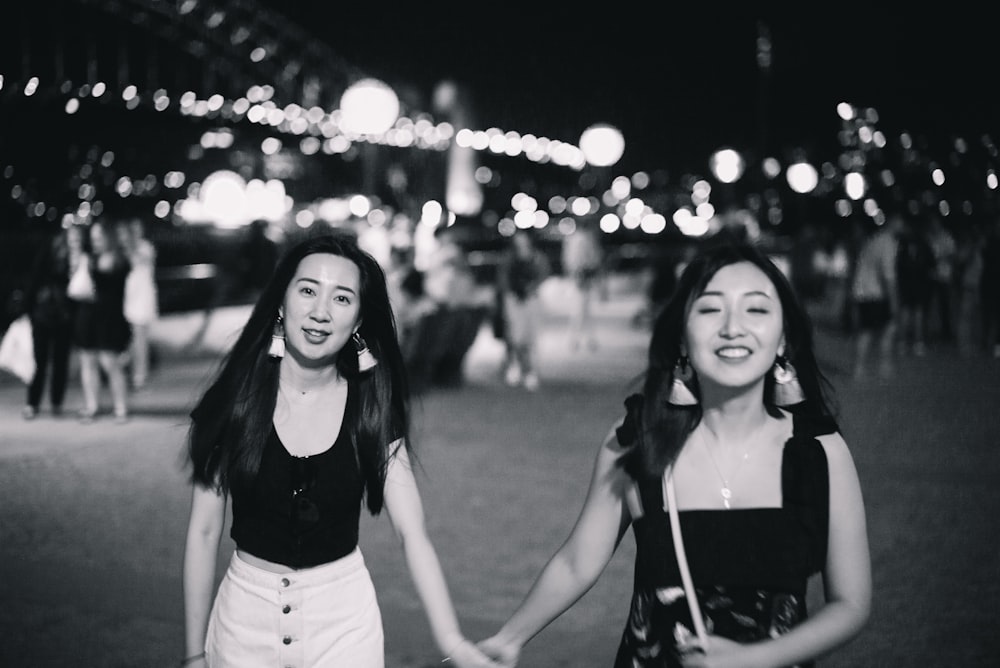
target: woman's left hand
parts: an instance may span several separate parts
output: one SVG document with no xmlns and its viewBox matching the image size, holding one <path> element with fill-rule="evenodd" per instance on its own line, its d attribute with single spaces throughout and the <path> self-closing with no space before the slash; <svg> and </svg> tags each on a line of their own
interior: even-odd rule
<svg viewBox="0 0 1000 668">
<path fill-rule="evenodd" d="M 686 668 L 739 668 L 745 664 L 740 658 L 745 650 L 744 645 L 720 636 L 709 635 L 704 645 L 696 637 L 692 637 L 689 643 L 677 646 L 681 654 L 681 663 Z"/>
</svg>

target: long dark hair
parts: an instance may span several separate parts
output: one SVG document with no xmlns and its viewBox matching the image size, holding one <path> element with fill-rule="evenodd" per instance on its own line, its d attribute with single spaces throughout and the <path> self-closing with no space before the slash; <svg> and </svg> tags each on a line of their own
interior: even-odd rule
<svg viewBox="0 0 1000 668">
<path fill-rule="evenodd" d="M 648 354 L 648 365 L 643 378 L 641 413 L 641 427 L 636 435 L 636 444 L 624 456 L 623 465 L 634 478 L 659 477 L 666 467 L 675 461 L 686 439 L 702 418 L 701 405 L 677 406 L 668 403 L 676 362 L 680 358 L 686 321 L 692 304 L 718 270 L 732 264 L 748 262 L 762 270 L 775 287 L 782 305 L 786 358 L 794 366 L 806 400 L 788 409 L 794 413 L 832 419 L 832 387 L 821 371 L 814 353 L 811 321 L 786 276 L 756 244 L 727 237 L 710 240 L 685 268 L 671 298 L 655 321 Z M 764 380 L 764 404 L 769 414 L 779 418 L 782 414 L 773 401 L 774 378 L 769 372 Z M 697 378 L 687 381 L 695 396 L 699 395 Z"/>
<path fill-rule="evenodd" d="M 410 450 L 409 387 L 403 359 L 398 343 L 394 317 L 390 306 L 384 271 L 375 259 L 359 247 L 354 237 L 345 232 L 332 231 L 311 235 L 290 248 L 276 266 L 236 343 L 223 359 L 213 381 L 193 410 L 188 445 L 192 482 L 226 492 L 235 484 L 246 484 L 256 476 L 270 431 L 278 390 L 279 365 L 267 355 L 273 328 L 286 291 L 301 261 L 311 254 L 326 253 L 344 257 L 358 266 L 360 274 L 360 334 L 379 363 L 373 369 L 360 373 L 356 351 L 349 341 L 337 356 L 336 369 L 349 382 L 349 402 L 344 416 L 365 484 L 366 503 L 372 515 L 381 512 L 387 463 L 396 452 L 390 447 L 401 439 L 402 446 Z"/>
</svg>

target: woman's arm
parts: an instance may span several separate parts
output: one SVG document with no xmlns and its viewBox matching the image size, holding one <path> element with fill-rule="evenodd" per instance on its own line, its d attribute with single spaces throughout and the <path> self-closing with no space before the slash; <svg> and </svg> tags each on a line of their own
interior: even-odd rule
<svg viewBox="0 0 1000 668">
<path fill-rule="evenodd" d="M 406 449 L 401 446 L 390 460 L 387 471 L 384 493 L 385 507 L 402 547 L 409 572 L 422 603 L 438 648 L 453 664 L 462 668 L 473 666 L 490 666 L 495 665 L 462 634 L 438 557 L 426 529 L 422 502 Z"/>
<path fill-rule="evenodd" d="M 225 521 L 227 496 L 197 484 L 193 484 L 191 507 L 186 540 L 183 570 L 183 578 L 185 621 L 185 657 L 197 656 L 204 651 L 208 621 L 213 598 L 218 550 Z"/>
<path fill-rule="evenodd" d="M 617 448 L 617 440 L 613 429 L 602 444 L 596 458 L 588 491 L 581 512 L 567 539 L 546 564 L 524 600 L 498 633 L 480 643 L 484 651 L 510 665 L 514 665 L 522 647 L 533 637 L 569 608 L 593 586 L 613 555 L 619 541 L 630 522 L 625 496 L 631 482 L 618 463 L 621 452 Z"/>
<path fill-rule="evenodd" d="M 693 654 L 687 657 L 684 666 L 730 666 L 744 668 L 785 666 L 816 658 L 844 644 L 858 634 L 869 617 L 871 598 L 871 571 L 865 512 L 860 485 L 854 463 L 846 444 L 839 433 L 820 437 L 827 455 L 830 485 L 829 500 L 830 517 L 828 550 L 824 578 L 826 604 L 802 623 L 786 634 L 775 639 L 747 645 L 739 645 L 720 638 L 710 638 L 708 655 Z"/>
</svg>

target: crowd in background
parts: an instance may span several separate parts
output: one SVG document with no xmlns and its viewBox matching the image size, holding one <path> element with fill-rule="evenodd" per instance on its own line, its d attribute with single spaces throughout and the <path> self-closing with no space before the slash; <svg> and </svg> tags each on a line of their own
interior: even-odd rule
<svg viewBox="0 0 1000 668">
<path fill-rule="evenodd" d="M 102 410 L 101 391 L 106 384 L 110 392 L 112 416 L 117 424 L 129 419 L 129 393 L 144 389 L 150 370 L 149 330 L 159 316 L 158 295 L 155 273 L 157 250 L 146 236 L 143 221 L 135 217 L 112 222 L 100 220 L 87 224 L 74 223 L 63 226 L 37 251 L 17 309 L 30 321 L 35 372 L 28 382 L 22 416 L 29 421 L 39 416 L 47 390 L 49 410 L 53 416 L 61 416 L 71 376 L 73 352 L 77 355 L 83 405 L 75 414 L 82 424 L 92 423 Z"/>
<path fill-rule="evenodd" d="M 820 325 L 830 326 L 853 338 L 855 344 L 854 375 L 889 377 L 899 359 L 951 348 L 963 355 L 985 354 L 1000 358 L 1000 220 L 953 220 L 932 212 L 919 215 L 896 209 L 881 226 L 866 218 L 803 226 L 786 250 L 785 261 L 795 288 Z M 498 373 L 506 384 L 532 391 L 539 388 L 538 336 L 545 313 L 540 291 L 545 280 L 556 275 L 564 279 L 568 345 L 574 352 L 598 348 L 593 319 L 594 302 L 605 297 L 607 273 L 614 270 L 613 252 L 597 229 L 582 222 L 556 246 L 545 248 L 535 230 L 521 230 L 505 240 L 495 255 L 492 275 L 485 279 L 470 263 L 470 251 L 455 226 L 435 227 L 419 259 L 413 246 L 391 246 L 383 262 L 402 349 L 419 384 L 461 384 L 463 358 L 485 322 L 506 353 Z M 76 417 L 90 423 L 101 410 L 100 391 L 106 385 L 110 391 L 112 417 L 121 422 L 128 419 L 128 395 L 145 388 L 151 369 L 150 332 L 159 315 L 156 273 L 157 253 L 141 219 L 66 225 L 38 252 L 19 304 L 19 313 L 30 315 L 37 371 L 28 384 L 23 416 L 31 420 L 40 414 L 46 393 L 51 412 L 60 415 L 71 378 L 73 352 L 78 354 L 83 405 Z M 666 253 L 651 254 L 643 271 L 646 307 L 632 319 L 635 326 L 651 321 L 672 293 L 678 275 L 697 243 L 693 242 Z M 82 265 L 90 271 L 93 295 L 70 296 L 71 278 Z"/>
<path fill-rule="evenodd" d="M 951 348 L 966 356 L 984 353 L 1000 359 L 1000 220 L 974 220 L 951 224 L 934 212 L 918 215 L 902 210 L 891 211 L 882 226 L 859 219 L 846 228 L 847 233 L 835 237 L 828 229 L 799 239 L 799 252 L 806 256 L 811 270 L 807 277 L 798 277 L 795 284 L 803 296 L 816 304 L 817 317 L 856 337 L 855 376 L 867 375 L 870 365 L 880 376 L 891 376 L 895 359 L 921 356 Z"/>
</svg>

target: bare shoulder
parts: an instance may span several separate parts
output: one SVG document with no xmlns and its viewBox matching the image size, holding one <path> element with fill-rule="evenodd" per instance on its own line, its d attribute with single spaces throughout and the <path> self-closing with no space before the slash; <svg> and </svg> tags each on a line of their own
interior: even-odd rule
<svg viewBox="0 0 1000 668">
<path fill-rule="evenodd" d="M 833 432 L 833 433 L 818 435 L 817 439 L 824 449 L 829 465 L 832 470 L 841 470 L 845 467 L 852 469 L 854 468 L 853 459 L 848 444 L 840 432 Z"/>
<path fill-rule="evenodd" d="M 617 463 L 623 455 L 627 452 L 628 448 L 623 446 L 618 440 L 617 431 L 624 420 L 619 419 L 608 429 L 601 442 L 596 455 L 597 465 L 602 466 L 611 467 Z"/>
<path fill-rule="evenodd" d="M 624 417 L 621 417 L 612 424 L 606 433 L 602 442 L 601 447 L 602 452 L 606 450 L 612 453 L 616 456 L 623 454 L 628 448 L 620 443 L 618 437 L 618 431 L 624 422 Z"/>
</svg>

